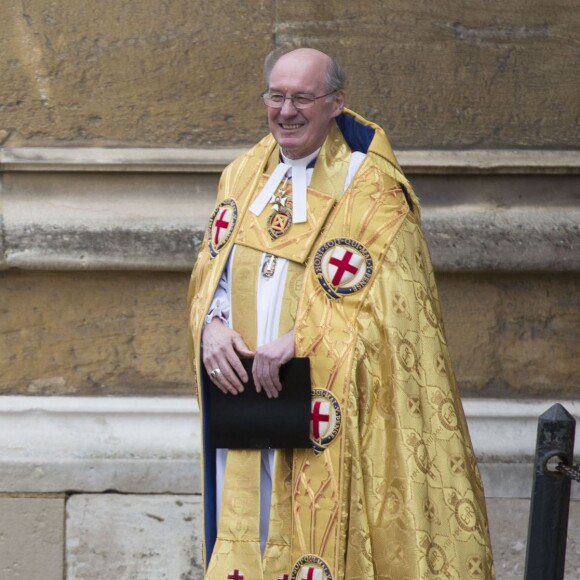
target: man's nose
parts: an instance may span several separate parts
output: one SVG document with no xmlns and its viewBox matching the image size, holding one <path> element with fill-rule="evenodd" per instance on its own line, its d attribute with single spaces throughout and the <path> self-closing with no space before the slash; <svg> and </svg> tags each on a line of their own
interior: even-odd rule
<svg viewBox="0 0 580 580">
<path fill-rule="evenodd" d="M 297 110 L 291 98 L 286 98 L 283 103 L 281 109 L 280 113 L 287 115 L 291 115 L 295 114 Z"/>
</svg>

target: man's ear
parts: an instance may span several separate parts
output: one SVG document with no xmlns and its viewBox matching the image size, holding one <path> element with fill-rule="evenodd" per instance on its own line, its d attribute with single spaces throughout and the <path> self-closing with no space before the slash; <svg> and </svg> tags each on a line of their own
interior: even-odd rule
<svg viewBox="0 0 580 580">
<path fill-rule="evenodd" d="M 341 89 L 335 94 L 334 101 L 334 105 L 333 118 L 341 114 L 345 105 L 345 91 Z"/>
</svg>

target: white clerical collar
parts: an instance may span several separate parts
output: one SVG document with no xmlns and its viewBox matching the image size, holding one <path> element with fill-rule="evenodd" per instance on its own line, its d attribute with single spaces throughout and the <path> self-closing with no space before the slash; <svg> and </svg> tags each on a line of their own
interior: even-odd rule
<svg viewBox="0 0 580 580">
<path fill-rule="evenodd" d="M 280 154 L 282 161 L 288 165 L 292 166 L 297 165 L 304 165 L 306 168 L 310 163 L 310 162 L 317 158 L 321 148 L 319 148 L 309 155 L 300 159 L 291 159 L 287 157 L 281 149 Z"/>
<path fill-rule="evenodd" d="M 277 166 L 261 191 L 250 206 L 250 211 L 256 215 L 260 215 L 274 194 L 276 189 L 284 177 L 290 174 L 292 178 L 292 223 L 303 223 L 307 221 L 307 188 L 308 184 L 307 171 L 307 167 L 317 156 L 320 150 L 320 148 L 302 159 L 289 159 L 281 151 L 282 162 Z"/>
</svg>

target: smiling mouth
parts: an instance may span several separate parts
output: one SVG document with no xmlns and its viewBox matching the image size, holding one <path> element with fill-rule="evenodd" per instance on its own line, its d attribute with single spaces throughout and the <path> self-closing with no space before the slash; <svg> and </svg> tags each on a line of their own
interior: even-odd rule
<svg viewBox="0 0 580 580">
<path fill-rule="evenodd" d="M 303 126 L 301 125 L 303 124 L 281 124 L 280 126 L 284 129 L 297 129 Z"/>
</svg>

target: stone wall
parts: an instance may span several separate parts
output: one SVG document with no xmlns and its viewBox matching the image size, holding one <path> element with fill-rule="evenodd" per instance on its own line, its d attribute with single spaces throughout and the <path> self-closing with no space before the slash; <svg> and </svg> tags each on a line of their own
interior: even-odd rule
<svg viewBox="0 0 580 580">
<path fill-rule="evenodd" d="M 0 409 L 0 576 L 5 580 L 200 579 L 199 441 L 188 365 L 185 300 L 189 274 L 211 209 L 219 172 L 233 157 L 268 131 L 259 95 L 264 87 L 260 63 L 271 47 L 308 45 L 335 54 L 349 76 L 348 106 L 384 126 L 423 203 L 423 221 L 436 270 L 450 347 L 488 493 L 498 580 L 522 578 L 526 524 L 535 418 L 552 400 L 575 399 L 580 371 L 580 33 L 580 14 L 573 0 L 443 1 L 437 3 L 367 0 L 348 2 L 188 0 L 123 2 L 14 0 L 2 6 L 0 22 Z M 578 502 L 572 505 L 567 579 L 578 578 Z"/>
<path fill-rule="evenodd" d="M 577 152 L 580 145 L 579 14 L 571 0 L 558 3 L 493 0 L 481 6 L 449 0 L 438 4 L 364 1 L 359 3 L 260 0 L 252 3 L 172 1 L 112 2 L 22 0 L 5 5 L 0 23 L 0 232 L 0 312 L 7 313 L 0 332 L 0 393 L 185 393 L 189 383 L 182 311 L 184 289 L 211 205 L 218 173 L 225 161 L 267 132 L 259 95 L 263 87 L 261 61 L 273 46 L 310 45 L 334 53 L 348 71 L 350 106 L 385 126 L 423 202 L 426 228 L 440 280 L 449 337 L 462 388 L 469 394 L 535 396 L 572 393 L 578 370 L 578 259 L 580 167 Z"/>
<path fill-rule="evenodd" d="M 0 332 L 0 394 L 143 394 L 189 394 L 191 387 L 187 341 L 185 301 L 189 276 L 211 210 L 220 170 L 238 151 L 221 151 L 217 157 L 210 150 L 142 149 L 87 149 L 80 152 L 66 149 L 28 148 L 3 151 L 0 253 L 0 311 L 4 319 Z M 580 208 L 576 200 L 580 184 L 580 158 L 560 152 L 551 155 L 510 151 L 438 152 L 402 151 L 400 157 L 423 202 L 423 222 L 437 274 L 451 351 L 462 393 L 472 396 L 537 397 L 570 397 L 576 392 L 580 365 Z"/>
<path fill-rule="evenodd" d="M 104 580 L 201 580 L 201 483 L 199 475 L 199 424 L 194 397 L 105 397 L 3 396 L 0 405 L 0 473 L 0 577 L 4 580 Z M 492 540 L 499 580 L 521 580 L 524 563 L 537 417 L 549 407 L 548 401 L 465 400 L 465 410 L 487 495 Z M 566 580 L 578 578 L 580 537 L 580 487 L 573 488 L 568 543 Z M 580 402 L 566 400 L 565 407 L 577 421 L 580 417 Z"/>
<path fill-rule="evenodd" d="M 0 392 L 4 394 L 161 395 L 186 395 L 192 391 L 185 323 L 185 297 L 189 278 L 186 273 L 43 272 L 11 270 L 0 274 L 0 299 L 3 322 L 0 338 Z M 480 275 L 440 274 L 438 278 L 448 338 L 458 380 L 464 396 L 480 396 L 573 398 L 578 393 L 580 324 L 580 279 L 574 274 L 535 275 L 529 274 Z"/>
<path fill-rule="evenodd" d="M 108 577 L 117 580 L 203 580 L 199 532 L 199 497 L 178 495 L 102 495 L 76 494 L 32 500 L 20 497 L 0 498 L 0 507 L 3 517 L 0 523 L 0 533 L 4 540 L 0 547 L 1 571 L 5 580 L 64 580 L 101 580 Z M 488 505 L 491 535 L 494 552 L 497 580 L 521 580 L 524 574 L 529 503 L 526 499 L 490 499 Z M 566 570 L 563 580 L 577 580 L 580 574 L 580 501 L 571 503 Z"/>
<path fill-rule="evenodd" d="M 266 129 L 258 95 L 264 87 L 260 68 L 264 55 L 274 46 L 310 45 L 335 54 L 350 76 L 350 102 L 353 108 L 384 125 L 398 148 L 577 148 L 580 142 L 578 51 L 580 17 L 575 0 L 558 0 L 557 4 L 540 0 L 493 0 L 477 4 L 460 0 L 406 2 L 402 0 L 349 2 L 330 0 L 325 2 L 261 0 L 250 2 L 189 0 L 127 2 L 78 0 L 20 0 L 5 3 L 0 21 L 0 52 L 3 56 L 0 72 L 0 142 L 9 147 L 40 145 L 227 146 L 254 142 Z"/>
</svg>

